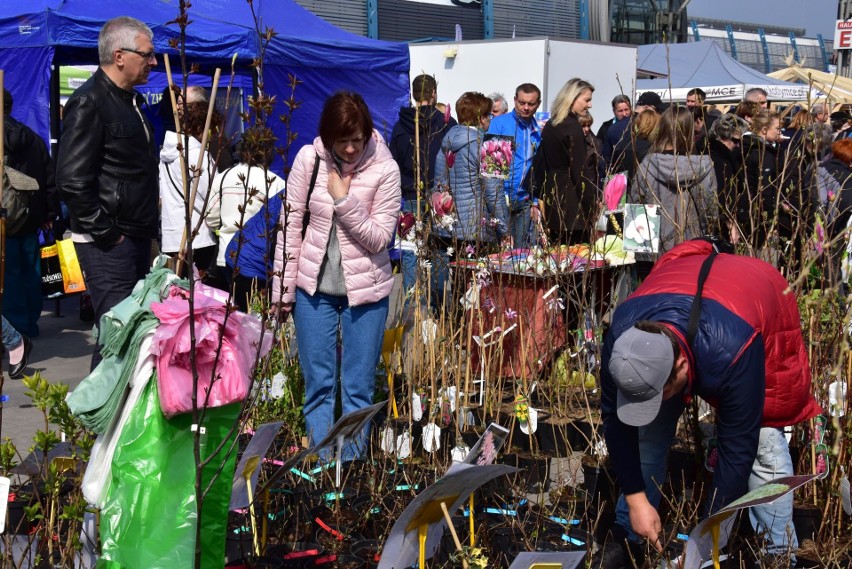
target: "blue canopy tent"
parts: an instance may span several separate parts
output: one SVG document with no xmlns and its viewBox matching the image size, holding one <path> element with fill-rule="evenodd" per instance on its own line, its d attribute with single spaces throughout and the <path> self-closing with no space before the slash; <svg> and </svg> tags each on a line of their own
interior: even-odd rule
<svg viewBox="0 0 852 569">
<path fill-rule="evenodd" d="M 637 66 L 638 73 L 656 76 L 657 78 L 637 80 L 637 96 L 646 91 L 653 91 L 659 94 L 664 101 L 685 101 L 688 91 L 697 87 L 707 92 L 707 101 L 740 101 L 745 91 L 753 87 L 758 87 L 767 91 L 770 100 L 802 100 L 807 98 L 808 86 L 799 85 L 767 76 L 731 58 L 715 41 L 700 41 L 680 44 L 653 44 L 639 46 Z"/>
<path fill-rule="evenodd" d="M 335 91 L 345 89 L 361 92 L 370 107 L 377 129 L 387 136 L 396 118 L 398 107 L 408 104 L 409 57 L 407 44 L 376 41 L 345 32 L 309 12 L 291 0 L 254 0 L 253 5 L 262 29 L 272 28 L 276 33 L 263 52 L 265 92 L 276 96 L 275 118 L 287 111 L 283 103 L 291 94 L 289 75 L 300 81 L 294 97 L 302 104 L 293 114 L 291 129 L 297 136 L 289 159 L 294 157 L 296 150 L 315 136 L 319 112 L 326 97 Z M 178 53 L 170 44 L 179 37 L 179 28 L 173 22 L 179 14 L 177 0 L 164 0 L 143 3 L 136 0 L 112 0 L 106 3 L 87 0 L 6 0 L 0 7 L 0 68 L 5 70 L 5 83 L 15 99 L 13 115 L 32 127 L 47 140 L 50 136 L 49 102 L 57 123 L 58 73 L 52 73 L 52 66 L 97 63 L 97 35 L 104 22 L 119 15 L 133 16 L 147 23 L 154 32 L 154 45 L 158 53 L 169 53 L 174 74 L 180 74 Z M 232 58 L 236 53 L 238 70 L 243 86 L 254 79 L 250 63 L 261 56 L 260 41 L 248 2 L 237 0 L 193 0 L 189 13 L 190 24 L 186 36 L 187 62 L 201 65 L 204 71 L 221 66 L 224 79 L 219 89 L 226 87 Z M 286 141 L 286 127 L 274 119 L 270 125 L 280 142 Z M 53 125 L 54 139 L 59 125 Z M 164 71 L 161 60 L 158 71 Z"/>
</svg>

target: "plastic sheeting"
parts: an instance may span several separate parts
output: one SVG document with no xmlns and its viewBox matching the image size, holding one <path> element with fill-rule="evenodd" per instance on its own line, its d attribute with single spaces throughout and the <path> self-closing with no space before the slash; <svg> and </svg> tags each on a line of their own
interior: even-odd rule
<svg viewBox="0 0 852 569">
<path fill-rule="evenodd" d="M 131 412 L 120 435 L 112 465 L 112 482 L 101 515 L 102 556 L 97 567 L 113 569 L 177 569 L 193 567 L 196 526 L 198 518 L 194 485 L 193 434 L 191 414 L 168 419 L 161 414 L 156 381 L 149 381 L 139 401 Z M 228 509 L 236 460 L 235 448 L 229 442 L 223 445 L 224 450 L 203 470 L 202 489 L 210 483 L 212 475 L 225 463 L 203 501 L 201 543 L 203 569 L 221 569 L 224 564 Z M 239 405 L 206 409 L 201 438 L 201 459 L 207 458 L 228 435 L 239 414 Z M 233 431 L 229 441 L 237 436 Z"/>
<path fill-rule="evenodd" d="M 152 309 L 160 322 L 154 336 L 152 351 L 157 357 L 156 361 L 162 411 L 168 417 L 193 411 L 193 379 L 191 354 L 193 353 L 198 376 L 196 404 L 200 407 L 217 407 L 246 399 L 251 381 L 251 372 L 256 357 L 264 357 L 272 346 L 272 332 L 263 333 L 262 323 L 257 318 L 238 311 L 232 312 L 225 323 L 227 293 L 198 283 L 196 287 L 193 315 L 189 313 L 188 292 L 178 287 L 172 287 L 168 299 L 161 303 L 152 303 Z M 191 343 L 190 329 L 194 324 L 195 344 Z"/>
</svg>

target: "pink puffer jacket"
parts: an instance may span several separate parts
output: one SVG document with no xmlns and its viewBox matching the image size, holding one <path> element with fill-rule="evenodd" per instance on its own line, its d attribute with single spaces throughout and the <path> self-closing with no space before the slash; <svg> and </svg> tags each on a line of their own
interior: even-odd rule
<svg viewBox="0 0 852 569">
<path fill-rule="evenodd" d="M 333 214 L 337 215 L 337 234 L 340 245 L 345 284 L 349 304 L 353 306 L 375 302 L 389 296 L 393 285 L 391 265 L 387 249 L 397 223 L 401 194 L 399 169 L 382 137 L 374 131 L 354 172 L 348 196 L 336 205 L 327 190 L 328 176 L 334 160 L 319 138 L 299 151 L 287 182 L 286 206 L 282 208 L 281 223 L 285 230 L 279 233 L 275 254 L 272 292 L 275 301 L 294 303 L 296 286 L 313 296 L 316 292 L 318 275 L 326 252 Z M 316 156 L 320 159 L 318 176 L 310 202 L 310 222 L 303 241 L 302 232 L 306 198 Z"/>
</svg>

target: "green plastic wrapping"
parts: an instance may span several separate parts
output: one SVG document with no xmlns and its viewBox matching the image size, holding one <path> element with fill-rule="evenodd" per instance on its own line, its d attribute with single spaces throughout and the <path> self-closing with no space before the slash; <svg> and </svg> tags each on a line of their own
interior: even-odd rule
<svg viewBox="0 0 852 569">
<path fill-rule="evenodd" d="M 192 415 L 186 414 L 167 419 L 160 410 L 156 379 L 152 378 L 132 412 L 119 440 L 112 464 L 111 485 L 101 514 L 100 529 L 103 554 L 96 567 L 114 569 L 188 569 L 193 567 L 197 513 L 194 478 Z M 224 462 L 224 466 L 204 500 L 201 521 L 202 569 L 221 569 L 224 565 L 225 541 L 229 505 L 236 460 L 236 448 L 226 456 L 237 433 L 233 433 L 231 439 L 203 471 L 203 489 Z M 203 459 L 216 449 L 236 422 L 240 409 L 239 403 L 206 410 L 203 426 L 201 453 Z"/>
</svg>

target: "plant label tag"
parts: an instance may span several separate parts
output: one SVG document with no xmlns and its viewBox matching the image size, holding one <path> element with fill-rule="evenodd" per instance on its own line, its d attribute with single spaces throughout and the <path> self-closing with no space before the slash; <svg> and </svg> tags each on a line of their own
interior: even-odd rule
<svg viewBox="0 0 852 569">
<path fill-rule="evenodd" d="M 3 533 L 5 529 L 5 523 L 8 504 L 8 500 L 10 485 L 10 479 L 7 477 L 0 477 L 0 533 Z"/>
<path fill-rule="evenodd" d="M 409 457 L 411 453 L 411 437 L 409 432 L 407 430 L 397 437 L 396 443 L 396 447 L 397 457 L 400 459 L 405 459 Z"/>
<path fill-rule="evenodd" d="M 420 395 L 415 392 L 412 397 L 412 418 L 414 422 L 419 422 L 422 418 L 423 411 L 423 407 Z"/>
<path fill-rule="evenodd" d="M 847 476 L 844 476 L 840 482 L 840 490 L 842 505 L 844 510 L 847 515 L 852 515 L 852 500 L 850 497 L 850 482 Z"/>
<path fill-rule="evenodd" d="M 437 336 L 438 326 L 437 322 L 433 319 L 428 319 L 423 321 L 421 328 L 422 341 L 424 345 L 430 345 L 434 341 Z"/>
<path fill-rule="evenodd" d="M 380 440 L 380 446 L 382 451 L 386 453 L 393 453 L 395 449 L 395 439 L 393 430 L 388 425 L 382 432 Z"/>
<path fill-rule="evenodd" d="M 271 385 L 269 390 L 269 394 L 270 398 L 275 399 L 280 399 L 284 394 L 284 389 L 287 383 L 287 379 L 282 372 L 278 372 L 271 380 Z"/>
<path fill-rule="evenodd" d="M 464 461 L 470 450 L 466 445 L 462 443 L 454 447 L 451 452 L 451 458 L 453 462 L 464 462 Z"/>
<path fill-rule="evenodd" d="M 829 404 L 829 413 L 834 417 L 840 417 L 844 415 L 847 390 L 846 382 L 834 381 L 828 386 Z"/>
<path fill-rule="evenodd" d="M 432 453 L 440 449 L 440 428 L 435 423 L 431 422 L 423 428 L 422 436 L 423 438 L 423 447 L 425 451 Z"/>
<path fill-rule="evenodd" d="M 455 414 L 456 408 L 456 398 L 457 390 L 455 386 L 448 387 L 446 392 L 450 407 L 450 411 Z"/>
<path fill-rule="evenodd" d="M 525 422 L 519 422 L 521 431 L 525 434 L 529 434 L 537 432 L 537 410 L 529 406 L 528 411 L 528 420 Z"/>
</svg>

